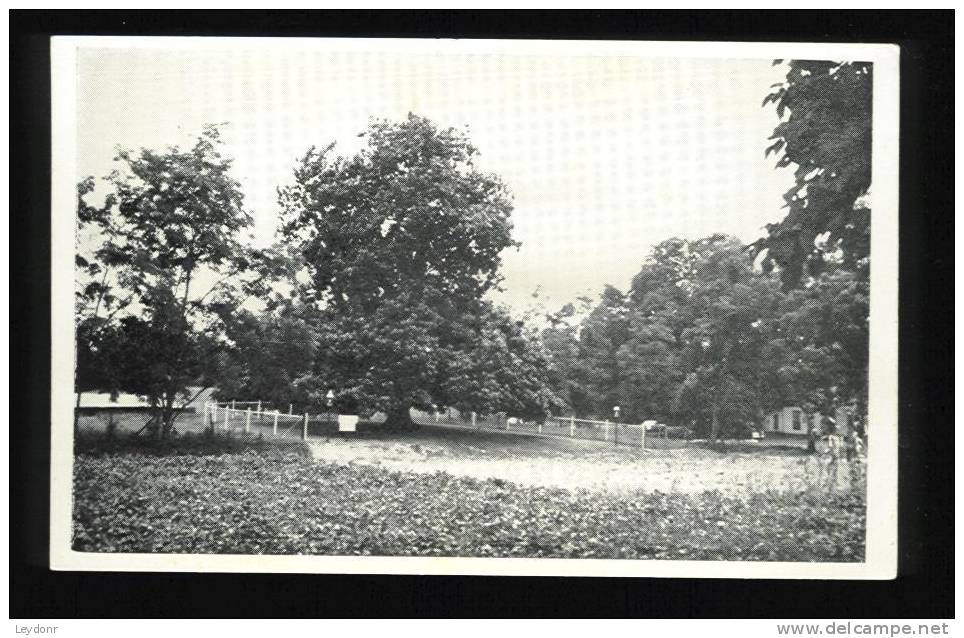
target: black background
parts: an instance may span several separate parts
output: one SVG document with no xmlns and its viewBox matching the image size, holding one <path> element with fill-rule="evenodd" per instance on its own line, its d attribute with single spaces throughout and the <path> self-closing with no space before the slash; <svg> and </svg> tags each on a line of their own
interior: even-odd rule
<svg viewBox="0 0 964 638">
<path fill-rule="evenodd" d="M 773 11 L 611 12 L 505 11 L 245 12 L 10 11 L 10 163 L 11 403 L 10 418 L 10 613 L 12 618 L 430 616 L 611 616 L 650 617 L 953 618 L 953 216 L 954 11 Z M 899 578 L 880 582 L 657 579 L 423 577 L 209 574 L 133 574 L 51 572 L 47 567 L 49 507 L 50 267 L 50 120 L 49 35 L 101 35 L 331 36 L 671 40 L 884 42 L 901 45 L 900 222 L 900 403 Z"/>
</svg>

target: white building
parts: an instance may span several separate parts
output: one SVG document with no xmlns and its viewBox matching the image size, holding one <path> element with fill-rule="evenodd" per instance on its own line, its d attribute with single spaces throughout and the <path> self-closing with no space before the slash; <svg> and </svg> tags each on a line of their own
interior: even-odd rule
<svg viewBox="0 0 964 638">
<path fill-rule="evenodd" d="M 84 392 L 81 396 L 80 408 L 86 410 L 145 410 L 150 407 L 143 397 L 131 394 L 121 393 L 114 397 L 107 393 L 91 392 Z M 193 386 L 188 388 L 188 394 L 183 400 L 188 401 L 183 407 L 188 411 L 201 412 L 205 403 L 211 401 L 216 388 L 209 388 L 203 389 Z M 178 407 L 182 406 L 179 400 Z"/>
<path fill-rule="evenodd" d="M 815 427 L 822 432 L 829 431 L 831 424 L 825 422 L 825 417 L 819 412 L 808 414 L 801 408 L 792 406 L 767 414 L 763 424 L 763 430 L 767 432 L 799 435 L 806 436 L 811 428 Z M 848 433 L 850 421 L 850 412 L 848 408 L 843 407 L 836 409 L 834 419 L 837 433 L 843 435 Z"/>
</svg>

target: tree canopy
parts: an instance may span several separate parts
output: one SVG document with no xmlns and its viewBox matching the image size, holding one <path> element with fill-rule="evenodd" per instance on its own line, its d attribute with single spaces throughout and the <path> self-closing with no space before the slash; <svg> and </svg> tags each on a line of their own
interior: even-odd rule
<svg viewBox="0 0 964 638">
<path fill-rule="evenodd" d="M 773 153 L 778 157 L 777 167 L 796 165 L 794 185 L 783 195 L 788 214 L 780 221 L 767 226 L 767 235 L 753 245 L 754 250 L 765 255 L 764 266 L 779 266 L 786 287 L 796 287 L 805 276 L 820 274 L 827 256 L 840 251 L 847 269 L 860 273 L 869 257 L 871 164 L 873 67 L 871 63 L 791 60 L 784 83 L 777 84 L 763 100 L 764 105 L 773 103 L 781 120 L 774 130 L 766 155 Z"/>
<path fill-rule="evenodd" d="M 752 429 L 764 413 L 791 403 L 830 413 L 834 407 L 861 401 L 866 372 L 866 290 L 856 275 L 839 267 L 825 273 L 805 289 L 783 292 L 777 275 L 757 268 L 743 243 L 723 234 L 695 240 L 672 238 L 655 246 L 625 294 L 607 286 L 598 301 L 574 324 L 575 308 L 570 305 L 555 316 L 541 338 L 551 353 L 552 385 L 575 414 L 600 418 L 609 415 L 613 405 L 620 405 L 627 420 L 655 419 L 692 428 L 710 437 L 736 435 Z"/>
<path fill-rule="evenodd" d="M 253 251 L 238 237 L 253 221 L 244 207 L 241 186 L 230 176 L 231 160 L 222 155 L 218 127 L 208 126 L 189 149 L 174 147 L 163 150 L 117 151 L 118 168 L 102 182 L 108 192 L 102 205 L 92 205 L 88 200 L 97 183 L 92 177 L 80 183 L 79 202 L 80 242 L 92 242 L 78 259 L 78 306 L 95 310 L 77 315 L 82 320 L 77 332 L 79 361 L 99 364 L 78 366 L 78 388 L 124 391 L 144 396 L 156 411 L 155 427 L 159 436 L 167 436 L 189 385 L 213 385 L 212 367 L 217 363 L 225 329 L 235 320 L 236 312 L 250 295 L 265 295 L 266 274 L 273 262 L 264 251 Z M 109 331 L 110 339 L 98 338 Z"/>
<path fill-rule="evenodd" d="M 475 164 L 477 151 L 461 131 L 440 128 L 427 119 L 412 115 L 400 123 L 376 121 L 362 134 L 368 144 L 351 158 L 334 155 L 334 146 L 309 150 L 298 165 L 293 183 L 280 191 L 285 235 L 294 239 L 308 268 L 311 283 L 304 291 L 319 310 L 318 382 L 353 397 L 369 409 L 387 411 L 390 425 L 408 426 L 410 409 L 456 404 L 488 411 L 512 403 L 538 401 L 543 395 L 537 375 L 522 384 L 500 384 L 495 378 L 523 370 L 534 375 L 527 341 L 513 334 L 511 322 L 483 298 L 499 284 L 500 252 L 515 245 L 511 237 L 511 197 L 498 177 L 480 171 Z"/>
</svg>

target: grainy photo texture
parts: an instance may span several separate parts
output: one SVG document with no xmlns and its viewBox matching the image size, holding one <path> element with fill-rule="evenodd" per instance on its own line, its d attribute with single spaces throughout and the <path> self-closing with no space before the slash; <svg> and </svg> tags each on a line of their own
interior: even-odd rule
<svg viewBox="0 0 964 638">
<path fill-rule="evenodd" d="M 558 55 L 251 49 L 226 43 L 220 48 L 85 46 L 76 50 L 74 338 L 70 475 L 70 550 L 76 554 L 279 555 L 835 563 L 863 563 L 867 556 L 867 493 L 876 426 L 868 417 L 875 64 L 860 59 Z"/>
</svg>

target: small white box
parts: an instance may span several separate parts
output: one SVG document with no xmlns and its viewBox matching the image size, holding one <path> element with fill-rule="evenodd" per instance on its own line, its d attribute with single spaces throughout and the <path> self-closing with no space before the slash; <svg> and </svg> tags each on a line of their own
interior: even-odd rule
<svg viewBox="0 0 964 638">
<path fill-rule="evenodd" d="M 359 415 L 344 415 L 338 414 L 338 420 L 339 432 L 355 432 L 357 423 L 359 419 Z"/>
</svg>

